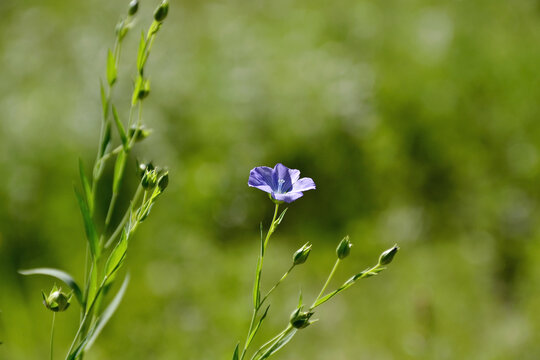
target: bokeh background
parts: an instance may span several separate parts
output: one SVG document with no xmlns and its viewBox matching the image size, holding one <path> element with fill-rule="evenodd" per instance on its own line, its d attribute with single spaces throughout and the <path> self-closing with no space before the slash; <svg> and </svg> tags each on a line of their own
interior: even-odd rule
<svg viewBox="0 0 540 360">
<path fill-rule="evenodd" d="M 248 325 L 260 220 L 268 225 L 273 209 L 265 194 L 246 185 L 250 168 L 281 162 L 313 178 L 319 187 L 291 205 L 286 218 L 271 242 L 262 282 L 267 289 L 288 267 L 293 252 L 308 240 L 314 244 L 312 255 L 277 292 L 261 341 L 282 328 L 296 303 L 300 288 L 308 302 L 317 294 L 334 260 L 334 247 L 346 233 L 356 245 L 336 276 L 336 285 L 375 262 L 380 252 L 398 242 L 402 249 L 387 272 L 361 282 L 316 313 L 321 322 L 302 331 L 276 358 L 287 359 L 540 359 L 540 105 L 540 4 L 535 0 L 419 1 L 322 0 L 186 1 L 172 0 L 170 14 L 157 40 L 148 67 L 153 90 L 145 105 L 145 123 L 155 131 L 133 154 L 125 184 L 128 189 L 136 186 L 135 159 L 150 160 L 170 168 L 170 186 L 130 246 L 127 265 L 132 279 L 123 303 L 86 359 L 229 359 L 237 340 L 243 339 Z M 1 360 L 43 359 L 47 356 L 51 315 L 41 304 L 40 289 L 49 289 L 54 282 L 46 277 L 21 277 L 17 269 L 44 266 L 63 268 L 82 280 L 85 248 L 82 222 L 73 193 L 79 156 L 90 167 L 95 156 L 100 122 L 99 78 L 103 78 L 107 48 L 112 45 L 115 23 L 126 10 L 127 1 L 0 0 L 0 48 L 0 322 Z M 124 50 L 116 103 L 124 113 L 129 102 L 138 33 L 149 24 L 155 1 L 142 1 L 139 24 L 129 36 Z M 77 310 L 57 316 L 56 352 L 60 359 L 76 330 Z"/>
</svg>

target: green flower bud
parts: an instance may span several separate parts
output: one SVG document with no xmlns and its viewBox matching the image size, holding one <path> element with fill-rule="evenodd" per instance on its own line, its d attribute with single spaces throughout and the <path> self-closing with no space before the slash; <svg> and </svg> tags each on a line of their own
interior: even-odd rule
<svg viewBox="0 0 540 360">
<path fill-rule="evenodd" d="M 149 170 L 147 169 L 141 181 L 141 185 L 142 185 L 144 189 L 151 189 L 155 187 L 157 183 L 157 173 L 155 169 Z"/>
<path fill-rule="evenodd" d="M 352 246 L 352 244 L 349 240 L 349 236 L 347 234 L 347 236 L 343 238 L 336 249 L 336 253 L 338 257 L 340 260 L 345 258 L 350 254 L 350 250 Z"/>
<path fill-rule="evenodd" d="M 308 242 L 308 243 L 304 244 L 301 248 L 296 251 L 293 256 L 293 264 L 295 265 L 299 265 L 305 263 L 311 251 L 312 246 L 313 245 Z"/>
<path fill-rule="evenodd" d="M 132 16 L 136 14 L 138 10 L 139 6 L 139 1 L 137 0 L 133 0 L 129 3 L 129 7 L 128 12 L 129 16 Z"/>
<path fill-rule="evenodd" d="M 50 310 L 54 312 L 61 312 L 67 310 L 70 305 L 72 294 L 65 294 L 59 289 L 55 285 L 48 296 L 42 291 L 43 302 L 46 307 Z"/>
<path fill-rule="evenodd" d="M 150 82 L 148 79 L 144 79 L 140 85 L 138 89 L 137 98 L 141 100 L 145 98 L 149 95 L 150 91 Z"/>
<path fill-rule="evenodd" d="M 161 192 L 163 192 L 167 187 L 169 183 L 169 177 L 168 172 L 166 172 L 159 178 L 158 182 L 158 186 Z"/>
<path fill-rule="evenodd" d="M 154 16 L 154 20 L 158 22 L 163 22 L 166 17 L 167 17 L 169 8 L 169 4 L 167 0 L 164 0 L 156 10 L 155 9 Z"/>
<path fill-rule="evenodd" d="M 380 256 L 379 261 L 379 265 L 387 265 L 391 263 L 396 253 L 398 252 L 399 248 L 396 244 L 393 247 L 383 252 Z"/>
<path fill-rule="evenodd" d="M 145 126 L 138 127 L 132 126 L 129 130 L 129 137 L 134 139 L 136 143 L 143 140 L 150 135 L 151 131 L 151 130 L 144 127 Z"/>
<path fill-rule="evenodd" d="M 302 311 L 302 307 L 296 309 L 291 313 L 290 320 L 290 324 L 294 327 L 298 329 L 302 329 L 307 327 L 308 326 L 312 323 L 310 319 L 314 312 L 308 312 Z"/>
</svg>

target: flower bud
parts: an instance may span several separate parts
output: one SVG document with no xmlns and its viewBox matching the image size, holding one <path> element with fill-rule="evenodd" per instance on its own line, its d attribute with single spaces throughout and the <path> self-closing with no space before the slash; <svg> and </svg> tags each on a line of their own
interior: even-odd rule
<svg viewBox="0 0 540 360">
<path fill-rule="evenodd" d="M 144 189 L 150 189 L 155 187 L 157 182 L 157 174 L 155 169 L 149 170 L 147 169 L 141 181 L 141 185 L 142 185 Z"/>
<path fill-rule="evenodd" d="M 168 172 L 166 172 L 159 178 L 158 182 L 158 186 L 161 192 L 162 192 L 167 188 L 169 181 L 169 177 Z"/>
<path fill-rule="evenodd" d="M 50 310 L 54 312 L 61 312 L 67 310 L 70 305 L 72 294 L 66 295 L 59 289 L 55 285 L 47 297 L 42 291 L 43 302 L 46 307 Z"/>
<path fill-rule="evenodd" d="M 129 130 L 129 137 L 134 139 L 136 143 L 143 140 L 150 135 L 151 131 L 151 130 L 144 127 L 145 126 L 139 127 L 132 126 Z"/>
<path fill-rule="evenodd" d="M 150 91 L 150 81 L 147 79 L 143 79 L 138 89 L 137 98 L 141 100 L 145 98 L 149 95 Z"/>
<path fill-rule="evenodd" d="M 128 12 L 129 16 L 132 16 L 136 14 L 138 10 L 139 6 L 139 1 L 137 0 L 132 0 L 129 4 Z"/>
<path fill-rule="evenodd" d="M 391 263 L 396 253 L 398 252 L 399 248 L 396 244 L 393 247 L 383 252 L 380 256 L 379 261 L 379 265 L 387 265 Z"/>
<path fill-rule="evenodd" d="M 162 22 L 167 17 L 169 8 L 169 4 L 167 0 L 164 0 L 156 10 L 155 9 L 154 16 L 154 20 L 158 22 Z"/>
<path fill-rule="evenodd" d="M 291 313 L 290 320 L 290 324 L 297 329 L 302 329 L 310 325 L 311 324 L 310 320 L 311 316 L 315 313 L 311 312 L 308 312 L 302 311 L 302 307 L 296 309 Z"/>
<path fill-rule="evenodd" d="M 352 246 L 352 244 L 349 240 L 349 236 L 347 234 L 347 236 L 343 238 L 336 249 L 336 253 L 338 257 L 340 260 L 345 258 L 350 254 L 350 250 Z"/>
<path fill-rule="evenodd" d="M 311 251 L 312 246 L 313 245 L 308 242 L 308 243 L 304 244 L 301 248 L 296 251 L 293 256 L 293 264 L 295 265 L 299 265 L 305 263 Z"/>
</svg>

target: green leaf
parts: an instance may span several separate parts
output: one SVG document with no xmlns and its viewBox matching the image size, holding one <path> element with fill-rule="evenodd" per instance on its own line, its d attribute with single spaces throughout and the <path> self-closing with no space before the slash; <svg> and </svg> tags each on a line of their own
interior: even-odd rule
<svg viewBox="0 0 540 360">
<path fill-rule="evenodd" d="M 111 123 L 108 121 L 106 121 L 105 126 L 104 133 L 102 141 L 100 148 L 100 158 L 104 154 L 105 154 L 110 144 L 111 138 Z"/>
<path fill-rule="evenodd" d="M 94 342 L 117 309 L 124 295 L 128 285 L 129 281 L 129 273 L 125 278 L 118 292 L 111 302 L 102 314 L 91 331 L 90 330 L 91 335 L 88 339 L 86 347 L 86 350 L 90 349 Z"/>
<path fill-rule="evenodd" d="M 143 89 L 144 83 L 143 77 L 140 75 L 138 75 L 137 79 L 136 79 L 132 96 L 132 105 L 135 105 L 139 99 L 139 94 L 142 89 Z"/>
<path fill-rule="evenodd" d="M 75 187 L 75 192 L 76 196 L 84 222 L 85 230 L 91 252 L 93 259 L 99 258 L 100 253 L 99 240 L 89 209 L 86 203 L 76 188 Z"/>
<path fill-rule="evenodd" d="M 104 86 L 103 85 L 103 84 L 100 80 L 100 91 L 102 104 L 103 114 L 103 119 L 105 119 L 107 118 L 108 110 L 108 101 Z"/>
<path fill-rule="evenodd" d="M 128 143 L 128 139 L 123 125 L 119 118 L 118 113 L 115 106 L 113 104 L 112 107 L 112 111 L 114 120 L 120 137 L 124 148 L 127 152 Z"/>
<path fill-rule="evenodd" d="M 97 263 L 95 259 L 90 270 L 90 276 L 89 280 L 87 284 L 86 294 L 85 309 L 85 314 L 89 312 L 89 311 L 92 306 L 98 292 L 98 268 Z"/>
<path fill-rule="evenodd" d="M 268 358 L 272 355 L 278 351 L 289 342 L 296 333 L 298 329 L 292 329 L 287 334 L 272 345 L 259 359 L 259 360 L 263 360 Z"/>
<path fill-rule="evenodd" d="M 280 215 L 276 221 L 275 224 L 278 225 L 281 223 L 284 217 L 286 212 L 287 212 L 288 208 L 285 208 Z"/>
<path fill-rule="evenodd" d="M 91 216 L 93 215 L 94 207 L 93 196 L 91 186 L 85 174 L 84 170 L 84 166 L 83 162 L 81 158 L 79 158 L 79 171 L 81 182 L 84 192 L 86 200 L 87 205 Z"/>
<path fill-rule="evenodd" d="M 84 351 L 89 350 L 99 335 L 118 307 L 124 295 L 128 285 L 129 281 L 129 275 L 127 275 L 120 289 L 117 294 L 103 313 L 94 324 L 90 329 L 79 345 L 68 355 L 67 360 L 74 360 L 79 358 L 79 357 Z"/>
<path fill-rule="evenodd" d="M 236 345 L 232 360 L 238 360 L 239 358 L 239 343 L 236 344 L 238 345 Z"/>
<path fill-rule="evenodd" d="M 259 320 L 256 326 L 249 336 L 248 340 L 246 344 L 246 348 L 248 347 L 257 333 L 262 323 L 266 317 L 267 316 L 270 305 L 268 305 L 265 310 L 265 311 Z"/>
<path fill-rule="evenodd" d="M 62 281 L 66 284 L 72 289 L 74 294 L 76 298 L 82 306 L 83 304 L 83 298 L 82 293 L 79 286 L 76 282 L 71 275 L 61 270 L 56 269 L 52 268 L 35 268 L 33 269 L 20 270 L 19 273 L 23 275 L 45 275 L 53 277 Z"/>
<path fill-rule="evenodd" d="M 144 66 L 146 54 L 146 42 L 144 32 L 141 33 L 141 38 L 139 44 L 137 58 L 137 68 L 140 74 L 142 74 Z"/>
<path fill-rule="evenodd" d="M 105 269 L 105 273 L 108 278 L 115 273 L 119 269 L 123 262 L 126 256 L 128 243 L 127 235 L 125 229 L 123 229 L 122 234 L 120 240 L 114 248 L 111 253 L 106 263 Z"/>
<path fill-rule="evenodd" d="M 127 156 L 125 151 L 121 151 L 118 155 L 116 161 L 114 171 L 113 183 L 112 190 L 113 194 L 118 194 L 121 183 L 121 182 L 123 175 Z"/>
<path fill-rule="evenodd" d="M 117 73 L 116 64 L 115 58 L 111 50 L 109 49 L 108 53 L 107 64 L 107 77 L 108 83 L 111 87 L 115 82 L 117 77 Z"/>
</svg>

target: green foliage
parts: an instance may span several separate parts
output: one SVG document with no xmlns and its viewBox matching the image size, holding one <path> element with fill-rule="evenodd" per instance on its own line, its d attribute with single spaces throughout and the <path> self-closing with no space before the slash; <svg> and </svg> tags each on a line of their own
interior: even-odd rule
<svg viewBox="0 0 540 360">
<path fill-rule="evenodd" d="M 319 308 L 320 323 L 309 327 L 276 355 L 275 359 L 354 359 L 360 356 L 375 359 L 536 359 L 540 357 L 539 268 L 540 246 L 538 181 L 540 177 L 538 115 L 540 88 L 536 76 L 540 55 L 540 12 L 533 1 L 377 2 L 363 0 L 332 2 L 299 0 L 270 2 L 174 2 L 145 72 L 152 79 L 152 94 L 145 101 L 145 122 L 156 131 L 131 151 L 125 170 L 124 183 L 106 240 L 124 214 L 138 185 L 132 158 L 168 164 L 171 176 L 168 192 L 130 242 L 126 266 L 133 276 L 121 307 L 84 359 L 178 358 L 215 359 L 231 353 L 235 338 L 246 336 L 246 308 L 252 304 L 250 274 L 254 273 L 259 245 L 255 224 L 273 215 L 261 202 L 265 198 L 246 189 L 247 171 L 256 165 L 280 162 L 302 170 L 317 182 L 318 190 L 292 207 L 270 247 L 263 276 L 270 287 L 290 265 L 291 254 L 308 240 L 314 245 L 309 260 L 274 292 L 270 313 L 253 344 L 277 334 L 297 301 L 300 282 L 306 301 L 312 301 L 330 267 L 337 234 L 349 233 L 356 246 L 335 275 L 336 287 L 377 259 L 378 251 L 398 243 L 404 248 L 383 278 L 366 279 Z M 15 276 L 17 269 L 44 266 L 67 269 L 84 289 L 84 241 L 80 216 L 70 185 L 78 179 L 76 160 L 82 155 L 89 180 L 93 177 L 92 166 L 102 114 L 96 74 L 101 74 L 106 88 L 105 63 L 112 27 L 128 2 L 96 0 L 73 2 L 52 0 L 39 2 L 0 1 L 3 18 L 0 28 L 1 101 L 5 119 L 0 126 L 0 160 L 4 181 L 0 191 L 0 342 L 0 358 L 14 360 L 41 359 L 48 350 L 50 312 L 44 310 L 38 290 L 48 290 L 54 280 Z M 137 72 L 135 59 L 141 26 L 147 26 L 154 2 L 142 1 L 137 15 L 142 17 L 126 35 L 114 94 L 120 118 L 127 123 L 131 89 Z M 114 162 L 110 160 L 102 166 L 94 216 L 98 229 L 105 215 Z M 56 354 L 61 358 L 72 339 L 66 326 L 78 320 L 76 301 L 57 319 Z M 115 129 L 110 130 L 110 144 L 120 144 Z M 112 251 L 121 234 L 120 230 L 108 249 Z M 311 346 L 315 343 L 332 343 L 327 347 Z"/>
</svg>

